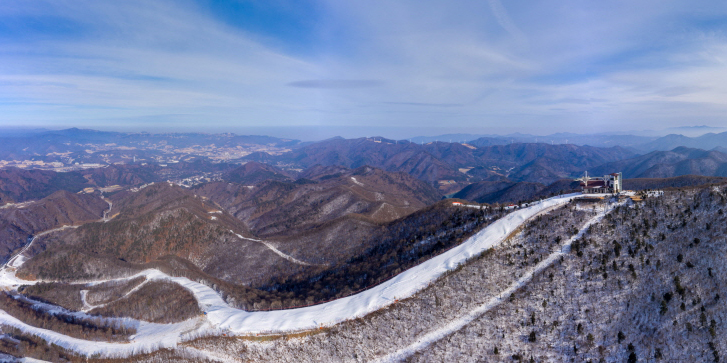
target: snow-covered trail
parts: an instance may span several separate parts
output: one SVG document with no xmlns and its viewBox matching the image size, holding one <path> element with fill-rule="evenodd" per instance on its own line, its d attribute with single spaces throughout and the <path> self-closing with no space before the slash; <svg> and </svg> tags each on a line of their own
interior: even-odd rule
<svg viewBox="0 0 727 363">
<path fill-rule="evenodd" d="M 28 201 L 19 203 L 8 203 L 1 206 L 0 205 L 0 209 L 13 208 L 19 208 L 17 209 L 23 208 L 27 206 L 36 202 L 31 200 L 32 201 Z"/>
<path fill-rule="evenodd" d="M 87 312 L 94 309 L 102 307 L 127 297 L 140 289 L 150 281 L 146 279 L 131 289 L 123 295 L 115 300 L 109 302 L 96 305 L 90 304 L 87 299 L 87 295 L 89 290 L 81 290 L 80 293 L 81 301 L 84 307 L 80 310 L 83 312 Z M 96 285 L 102 282 L 95 282 L 94 283 L 90 283 L 87 285 Z"/>
<path fill-rule="evenodd" d="M 356 178 L 352 176 L 352 177 L 349 178 L 355 183 L 355 184 L 360 186 L 362 187 L 366 186 L 363 183 L 359 182 Z"/>
<path fill-rule="evenodd" d="M 562 245 L 560 250 L 552 253 L 544 260 L 539 263 L 497 296 L 492 298 L 487 302 L 470 311 L 466 314 L 431 332 L 426 334 L 414 343 L 397 351 L 376 360 L 378 363 L 402 361 L 421 350 L 449 335 L 464 328 L 465 326 L 509 298 L 515 292 L 529 282 L 533 277 L 541 272 L 548 267 L 563 255 L 569 253 L 572 243 L 581 237 L 588 229 L 592 225 L 603 219 L 607 213 L 611 211 L 615 207 L 611 207 L 587 221 L 581 228 L 578 233 L 569 239 Z"/>
<path fill-rule="evenodd" d="M 136 328 L 136 334 L 130 337 L 130 341 L 117 343 L 93 341 L 76 338 L 53 331 L 32 326 L 23 322 L 0 309 L 0 324 L 10 325 L 62 347 L 80 354 L 88 356 L 98 354 L 104 357 L 124 357 L 147 352 L 152 352 L 162 348 L 172 348 L 177 346 L 187 334 L 198 334 L 206 331 L 215 330 L 213 326 L 202 316 L 171 324 L 152 323 L 129 318 L 104 318 L 104 320 L 117 320 L 123 322 L 127 326 Z M 4 269 L 0 274 L 0 288 L 15 288 L 23 284 L 34 284 L 39 281 L 28 281 L 17 278 L 11 270 Z M 157 270 L 146 270 L 133 276 L 126 278 L 96 281 L 91 284 L 113 281 L 126 280 L 143 276 L 147 277 L 147 281 L 154 280 L 169 280 L 169 276 Z M 71 312 L 59 307 L 55 308 L 82 319 L 97 318 L 84 312 Z M 49 313 L 53 313 L 52 309 L 54 305 L 36 302 L 40 305 L 47 305 L 46 309 L 50 307 Z"/>
<path fill-rule="evenodd" d="M 77 228 L 81 225 L 64 225 L 59 227 L 41 232 L 33 236 L 26 246 L 4 264 L 0 269 L 3 270 L 8 266 L 18 268 L 28 259 L 24 254 L 30 247 L 37 238 L 54 232 L 70 228 Z M 107 222 L 112 219 L 108 215 L 113 207 L 113 203 L 102 195 L 101 199 L 105 201 L 109 206 L 108 210 L 103 212 L 103 217 L 96 222 Z M 30 201 L 15 205 L 16 207 L 21 208 L 28 204 L 34 203 L 34 201 Z M 6 205 L 2 207 L 8 207 Z"/>
<path fill-rule="evenodd" d="M 103 212 L 103 215 L 100 221 L 105 223 L 111 220 L 113 218 L 108 216 L 110 214 L 113 207 L 113 205 L 112 201 L 106 198 L 105 198 L 102 193 L 101 198 L 101 199 L 105 201 L 109 206 L 108 210 Z"/>
<path fill-rule="evenodd" d="M 267 241 L 244 237 L 242 235 L 234 233 L 231 229 L 230 232 L 240 239 L 247 240 L 263 244 L 269 249 L 278 255 L 287 260 L 294 263 L 307 266 L 312 266 L 316 264 L 308 263 L 297 259 L 291 256 L 286 254 L 279 250 L 273 245 Z"/>
<path fill-rule="evenodd" d="M 158 329 L 147 329 L 141 334 L 137 334 L 132 341 L 125 343 L 115 343 L 86 340 L 72 337 L 53 331 L 31 326 L 0 310 L 0 323 L 17 328 L 27 333 L 38 337 L 72 351 L 88 356 L 97 354 L 106 357 L 123 357 L 155 351 L 159 349 L 176 347 L 180 340 L 180 336 L 188 332 L 198 330 L 205 323 L 199 318 L 175 324 L 156 324 Z"/>
<path fill-rule="evenodd" d="M 24 254 L 31 246 L 35 240 L 39 237 L 58 231 L 70 228 L 77 228 L 80 226 L 66 225 L 60 227 L 49 230 L 39 233 L 32 237 L 28 244 L 14 256 L 6 262 L 6 264 L 2 267 L 3 269 L 7 266 L 18 268 L 28 259 Z"/>
<path fill-rule="evenodd" d="M 223 363 L 228 362 L 231 360 L 230 358 L 221 356 L 215 353 L 209 351 L 196 348 L 187 346 L 184 346 L 182 349 L 199 357 L 207 359 L 216 362 L 221 362 Z"/>
<path fill-rule="evenodd" d="M 281 333 L 310 330 L 361 317 L 394 303 L 398 299 L 408 298 L 421 290 L 443 274 L 501 242 L 530 219 L 549 210 L 565 204 L 580 194 L 573 194 L 544 200 L 535 205 L 515 211 L 499 219 L 458 246 L 402 273 L 380 285 L 352 296 L 309 307 L 285 310 L 258 312 L 249 312 L 230 307 L 214 289 L 183 277 L 171 277 L 157 270 L 150 269 L 129 277 L 103 281 L 128 280 L 144 275 L 149 280 L 165 280 L 174 282 L 191 291 L 206 314 L 204 319 L 200 317 L 176 324 L 159 324 L 139 327 L 137 335 L 130 343 L 115 343 L 88 341 L 67 336 L 59 333 L 30 326 L 5 313 L 0 311 L 0 323 L 11 325 L 78 353 L 88 355 L 99 353 L 104 355 L 127 356 L 160 348 L 176 346 L 184 337 L 194 333 L 213 329 L 231 334 L 246 335 L 261 333 Z M 0 281 L 5 288 L 16 288 L 21 284 L 38 282 L 19 280 L 11 270 L 3 269 Z"/>
</svg>

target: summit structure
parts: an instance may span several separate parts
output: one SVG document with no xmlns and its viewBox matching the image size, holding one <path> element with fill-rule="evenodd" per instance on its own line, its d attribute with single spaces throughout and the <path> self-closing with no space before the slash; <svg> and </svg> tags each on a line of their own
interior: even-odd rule
<svg viewBox="0 0 727 363">
<path fill-rule="evenodd" d="M 601 177 L 589 177 L 587 171 L 586 171 L 583 178 L 579 179 L 580 183 L 580 186 L 584 193 L 590 194 L 597 193 L 620 193 L 622 190 L 622 172 L 608 174 Z"/>
</svg>

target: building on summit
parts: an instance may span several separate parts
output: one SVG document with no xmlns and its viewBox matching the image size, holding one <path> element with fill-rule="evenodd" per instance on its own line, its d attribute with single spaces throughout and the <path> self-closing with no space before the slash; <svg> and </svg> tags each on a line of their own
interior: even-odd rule
<svg viewBox="0 0 727 363">
<path fill-rule="evenodd" d="M 620 193 L 622 190 L 622 174 L 621 172 L 609 174 L 602 177 L 589 177 L 586 171 L 584 177 L 576 180 L 580 181 L 580 186 L 585 194 L 614 193 Z"/>
</svg>

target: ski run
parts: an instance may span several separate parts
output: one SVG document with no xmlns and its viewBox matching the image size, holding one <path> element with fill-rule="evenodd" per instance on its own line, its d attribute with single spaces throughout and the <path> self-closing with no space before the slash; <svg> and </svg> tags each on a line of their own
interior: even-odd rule
<svg viewBox="0 0 727 363">
<path fill-rule="evenodd" d="M 127 356 L 173 347 L 182 341 L 196 336 L 212 334 L 243 335 L 288 333 L 315 329 L 334 325 L 344 321 L 361 317 L 385 307 L 399 300 L 413 296 L 448 271 L 452 270 L 483 252 L 499 244 L 530 219 L 567 203 L 582 194 L 576 193 L 543 200 L 538 203 L 505 215 L 458 246 L 419 265 L 414 267 L 375 287 L 357 294 L 322 304 L 301 308 L 272 311 L 250 312 L 230 307 L 217 292 L 207 286 L 183 277 L 172 277 L 152 268 L 126 278 L 95 281 L 91 283 L 126 280 L 143 276 L 148 280 L 167 280 L 178 284 L 192 292 L 205 315 L 176 324 L 155 324 L 128 319 L 137 325 L 137 334 L 127 343 L 114 343 L 83 340 L 28 325 L 0 310 L 0 323 L 12 326 L 82 355 Z M 441 328 L 425 335 L 416 343 L 386 357 L 381 361 L 395 361 L 406 357 L 446 335 L 457 330 L 499 303 L 560 256 L 561 252 L 556 252 L 543 261 L 497 297 Z M 17 289 L 20 284 L 34 284 L 39 281 L 27 281 L 17 278 L 14 271 L 25 261 L 16 259 L 10 269 L 6 264 L 0 271 L 0 289 Z M 587 222 L 578 235 L 566 242 L 566 247 L 592 224 L 604 216 L 600 215 Z"/>
<path fill-rule="evenodd" d="M 229 232 L 234 234 L 238 238 L 243 240 L 247 240 L 255 242 L 262 244 L 276 254 L 285 259 L 291 262 L 302 265 L 307 266 L 312 266 L 312 264 L 299 260 L 291 256 L 284 253 L 276 248 L 274 245 L 269 242 L 261 240 L 245 237 L 230 230 Z"/>
<path fill-rule="evenodd" d="M 448 324 L 423 336 L 415 343 L 377 360 L 378 363 L 403 361 L 403 360 L 433 343 L 461 329 L 474 320 L 496 306 L 510 298 L 512 294 L 525 285 L 536 275 L 548 267 L 563 255 L 569 253 L 571 244 L 582 236 L 588 229 L 592 225 L 600 221 L 612 208 L 592 218 L 583 225 L 577 234 L 573 236 L 569 239 L 561 246 L 561 250 L 551 254 L 497 296 L 464 315 L 452 321 Z"/>
</svg>

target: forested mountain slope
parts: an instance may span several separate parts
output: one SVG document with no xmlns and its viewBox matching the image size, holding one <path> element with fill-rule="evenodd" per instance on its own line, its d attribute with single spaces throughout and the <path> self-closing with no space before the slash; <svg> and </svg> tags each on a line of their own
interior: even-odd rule
<svg viewBox="0 0 727 363">
<path fill-rule="evenodd" d="M 512 297 L 507 304 L 502 304 L 463 329 L 414 356 L 412 361 L 459 360 L 474 350 L 480 359 L 499 360 L 519 356 L 522 360 L 549 361 L 663 361 L 720 362 L 727 353 L 727 341 L 721 338 L 727 333 L 727 309 L 724 300 L 727 293 L 727 270 L 724 263 L 727 247 L 724 237 L 727 232 L 726 187 L 684 190 L 666 194 L 664 198 L 651 198 L 641 205 L 619 208 L 574 245 L 569 255 L 544 271 Z"/>
<path fill-rule="evenodd" d="M 219 204 L 246 225 L 258 236 L 292 236 L 325 223 L 354 214 L 365 217 L 374 222 L 387 222 L 404 216 L 433 203 L 440 199 L 436 190 L 425 183 L 403 173 L 388 172 L 378 169 L 365 166 L 352 170 L 346 169 L 338 170 L 335 174 L 313 180 L 301 179 L 295 182 L 268 180 L 253 186 L 224 183 L 208 183 L 196 188 L 195 192 Z"/>
<path fill-rule="evenodd" d="M 723 236 L 727 233 L 727 187 L 674 190 L 659 198 L 648 198 L 644 203 L 619 207 L 589 229 L 550 264 L 541 264 L 548 255 L 560 254 L 560 245 L 584 219 L 603 208 L 601 204 L 578 204 L 557 214 L 534 221 L 508 242 L 436 282 L 423 292 L 365 319 L 345 323 L 320 333 L 290 341 L 281 339 L 268 343 L 231 339 L 206 338 L 193 342 L 193 346 L 222 354 L 231 359 L 268 361 L 293 360 L 304 362 L 320 360 L 351 361 L 371 361 L 410 346 L 419 347 L 404 356 L 409 361 L 592 361 L 690 361 L 719 362 L 727 350 L 727 342 L 720 338 L 727 329 L 727 309 L 722 301 L 727 293 L 727 271 L 722 261 L 727 249 Z M 450 325 L 451 321 L 478 308 L 480 312 L 474 320 L 429 346 L 420 347 L 416 343 L 427 334 Z M 535 266 L 543 266 L 532 279 L 503 300 L 497 300 L 498 295 Z"/>
<path fill-rule="evenodd" d="M 28 170 L 16 168 L 8 168 L 4 169 L 0 169 L 0 192 L 3 196 L 1 203 L 18 202 L 43 198 L 59 190 L 66 190 L 74 193 L 88 186 L 88 181 L 79 173 L 57 173 L 52 171 L 38 170 Z"/>
<path fill-rule="evenodd" d="M 159 352 L 136 360 L 151 361 L 170 354 L 180 357 L 185 346 L 207 352 L 198 361 L 211 356 L 228 361 L 373 361 L 403 351 L 395 356 L 414 361 L 518 361 L 638 361 L 647 360 L 682 361 L 718 361 L 727 348 L 720 338 L 727 328 L 727 309 L 721 302 L 726 293 L 727 271 L 722 261 L 727 249 L 723 236 L 727 233 L 727 188 L 723 185 L 667 191 L 662 197 L 649 197 L 637 205 L 629 201 L 573 202 L 566 207 L 535 218 L 496 248 L 486 252 L 432 283 L 418 294 L 365 317 L 299 335 L 260 338 L 211 336 L 191 340 L 172 352 Z M 425 345 L 420 344 L 443 331 L 449 332 Z"/>
<path fill-rule="evenodd" d="M 259 163 L 254 161 L 250 161 L 241 166 L 227 172 L 222 175 L 223 180 L 244 185 L 252 185 L 260 183 L 267 180 L 290 181 L 294 179 L 289 173 L 275 167 L 265 164 Z"/>
<path fill-rule="evenodd" d="M 208 183 L 196 189 L 189 189 L 166 183 L 157 183 L 118 192 L 108 197 L 113 206 L 104 220 L 94 219 L 74 229 L 62 230 L 36 238 L 24 253 L 27 260 L 18 272 L 18 276 L 73 283 L 86 280 L 125 276 L 150 268 L 157 268 L 173 275 L 189 277 L 212 286 L 235 306 L 246 309 L 268 309 L 318 302 L 347 295 L 364 286 L 370 286 L 458 244 L 467 236 L 497 217 L 476 209 L 463 209 L 452 206 L 450 201 L 431 204 L 438 200 L 437 192 L 426 184 L 403 173 L 391 173 L 367 167 L 345 171 L 333 177 L 295 182 L 266 181 L 253 187 L 224 182 Z M 108 207 L 98 195 L 72 194 L 74 198 L 90 198 Z M 48 287 L 48 291 L 55 289 L 66 290 L 62 285 Z M 78 295 L 79 289 L 60 294 Z"/>
<path fill-rule="evenodd" d="M 9 206 L 0 209 L 0 261 L 5 262 L 13 252 L 27 243 L 29 238 L 38 233 L 65 225 L 77 225 L 101 219 L 105 210 L 109 208 L 108 203 L 97 196 L 71 193 L 66 191 L 58 191 L 40 200 L 23 204 L 21 208 Z"/>
<path fill-rule="evenodd" d="M 27 262 L 20 271 L 21 275 L 46 279 L 59 279 L 69 281 L 125 275 L 159 261 L 173 262 L 165 257 L 174 256 L 190 263 L 182 269 L 198 270 L 236 283 L 253 281 L 278 275 L 280 271 L 295 271 L 296 265 L 281 257 L 264 245 L 252 240 L 239 238 L 235 234 L 250 237 L 249 232 L 243 224 L 211 203 L 183 188 L 162 183 L 152 185 L 136 192 L 126 191 L 113 195 L 114 206 L 112 210 L 113 218 L 107 222 L 88 223 L 76 229 L 59 232 L 42 238 L 36 255 Z"/>
</svg>

